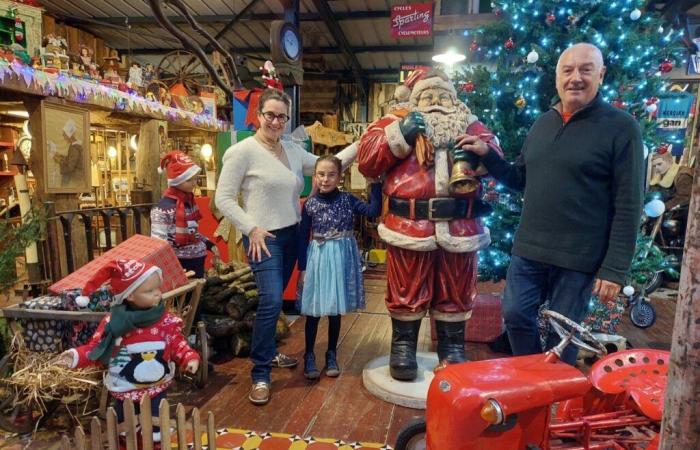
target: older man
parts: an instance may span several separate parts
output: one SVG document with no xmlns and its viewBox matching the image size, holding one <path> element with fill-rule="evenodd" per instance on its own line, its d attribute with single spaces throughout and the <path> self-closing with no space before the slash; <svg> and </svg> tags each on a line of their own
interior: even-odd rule
<svg viewBox="0 0 700 450">
<path fill-rule="evenodd" d="M 488 230 L 482 227 L 479 217 L 487 212 L 481 199 L 476 167 L 455 166 L 454 162 L 461 157 L 453 152 L 456 138 L 466 132 L 482 136 L 497 155 L 501 152 L 496 139 L 463 102 L 458 102 L 454 86 L 442 72 L 415 71 L 402 87 L 410 89 L 410 100 L 402 104 L 404 108 L 372 124 L 361 138 L 358 151 L 359 171 L 370 177 L 386 176 L 383 191 L 387 198 L 386 215 L 378 230 L 380 237 L 388 244 L 386 304 L 392 320 L 392 342 L 390 358 L 390 371 L 393 378 L 401 380 L 414 380 L 417 373 L 416 348 L 421 320 L 428 311 L 435 320 L 438 339 L 438 357 L 442 362 L 455 363 L 465 361 L 464 346 L 465 323 L 469 316 L 476 291 L 476 251 L 490 244 Z M 469 187 L 450 185 L 450 173 L 456 174 L 459 180 L 470 178 L 474 183 Z"/>
<path fill-rule="evenodd" d="M 541 352 L 536 321 L 539 306 L 549 299 L 549 308 L 579 322 L 584 318 L 592 291 L 603 301 L 613 301 L 623 284 L 633 256 L 643 197 L 643 151 L 640 128 L 632 116 L 604 102 L 598 91 L 605 74 L 602 55 L 598 47 L 581 42 L 565 50 L 560 56 L 556 69 L 556 87 L 560 100 L 534 123 L 525 141 L 519 159 L 513 164 L 507 163 L 476 136 L 462 136 L 458 143 L 463 149 L 476 153 L 492 175 L 508 187 L 524 191 L 524 203 L 520 226 L 517 232 L 503 300 L 504 316 L 511 346 L 516 356 Z M 574 364 L 576 355 L 575 348 L 568 346 L 562 360 Z M 555 336 L 549 335 L 548 347 L 555 343 Z"/>
</svg>

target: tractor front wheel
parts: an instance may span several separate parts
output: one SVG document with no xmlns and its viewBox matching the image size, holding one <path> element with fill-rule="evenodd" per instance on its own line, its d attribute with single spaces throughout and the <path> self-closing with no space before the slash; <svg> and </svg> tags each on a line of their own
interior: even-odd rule
<svg viewBox="0 0 700 450">
<path fill-rule="evenodd" d="M 426 450 L 426 425 L 425 418 L 417 418 L 408 423 L 399 433 L 396 441 L 395 450 Z"/>
</svg>

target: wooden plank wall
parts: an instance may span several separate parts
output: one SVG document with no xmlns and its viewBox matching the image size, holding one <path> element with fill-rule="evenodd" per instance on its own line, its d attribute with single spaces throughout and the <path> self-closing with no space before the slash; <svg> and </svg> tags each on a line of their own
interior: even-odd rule
<svg viewBox="0 0 700 450">
<path fill-rule="evenodd" d="M 302 89 L 302 93 L 300 101 L 300 112 L 305 113 L 313 112 L 314 113 L 332 113 L 336 111 L 333 104 L 337 91 L 337 81 L 333 80 L 305 80 Z"/>
</svg>

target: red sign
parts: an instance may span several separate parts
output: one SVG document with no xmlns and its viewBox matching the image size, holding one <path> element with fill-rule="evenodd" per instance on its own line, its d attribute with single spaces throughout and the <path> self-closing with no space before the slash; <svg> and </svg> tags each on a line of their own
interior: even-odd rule
<svg viewBox="0 0 700 450">
<path fill-rule="evenodd" d="M 398 5 L 392 6 L 391 13 L 391 29 L 392 37 L 396 38 L 415 37 L 428 37 L 432 35 L 433 9 L 433 3 L 420 3 L 422 4 L 404 5 Z"/>
</svg>

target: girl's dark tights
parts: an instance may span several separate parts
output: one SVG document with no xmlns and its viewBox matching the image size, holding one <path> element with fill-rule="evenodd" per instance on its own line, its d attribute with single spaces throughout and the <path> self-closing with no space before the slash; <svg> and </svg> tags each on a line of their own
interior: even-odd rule
<svg viewBox="0 0 700 450">
<path fill-rule="evenodd" d="M 305 353 L 313 353 L 315 344 L 320 317 L 305 316 L 305 338 L 306 344 Z M 332 316 L 328 316 L 329 321 L 328 338 L 328 344 L 327 351 L 336 351 L 336 349 L 339 337 L 341 325 L 341 315 L 336 315 Z"/>
</svg>

